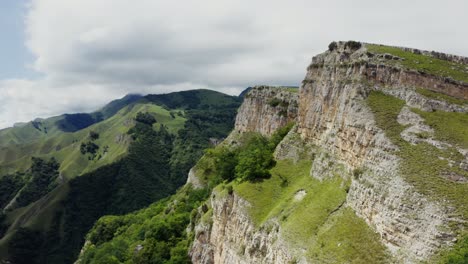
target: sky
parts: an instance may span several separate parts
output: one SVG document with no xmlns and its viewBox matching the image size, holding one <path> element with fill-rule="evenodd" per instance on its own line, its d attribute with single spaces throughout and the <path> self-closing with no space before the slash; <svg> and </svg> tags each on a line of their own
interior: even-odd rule
<svg viewBox="0 0 468 264">
<path fill-rule="evenodd" d="M 64 113 L 94 111 L 108 102 L 129 93 L 161 93 L 200 88 L 207 88 L 235 95 L 247 87 L 260 84 L 281 85 L 299 85 L 313 56 L 326 50 L 329 43 L 335 40 L 354 40 L 438 51 L 468 56 L 468 15 L 468 0 L 447 0 L 442 2 L 431 0 L 397 0 L 387 1 L 363 0 L 267 0 L 246 1 L 242 0 L 184 0 L 178 1 L 156 0 L 0 0 L 0 128 L 10 127 L 16 122 L 26 122 L 38 117 L 44 118 Z"/>
</svg>

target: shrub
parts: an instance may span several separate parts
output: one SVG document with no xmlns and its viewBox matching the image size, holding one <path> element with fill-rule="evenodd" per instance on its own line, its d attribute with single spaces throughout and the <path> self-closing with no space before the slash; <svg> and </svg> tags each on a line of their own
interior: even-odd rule
<svg viewBox="0 0 468 264">
<path fill-rule="evenodd" d="M 278 112 L 278 116 L 286 117 L 287 115 L 287 111 L 283 109 L 284 110 L 281 110 Z"/>
<path fill-rule="evenodd" d="M 349 41 L 345 43 L 345 48 L 350 48 L 352 50 L 356 50 L 360 48 L 361 48 L 362 44 L 359 42 L 353 41 Z"/>
<path fill-rule="evenodd" d="M 281 101 L 280 104 L 281 107 L 288 107 L 289 106 L 289 102 L 285 101 Z"/>
<path fill-rule="evenodd" d="M 337 47 L 337 43 L 334 41 L 330 43 L 328 47 L 329 51 L 332 51 L 336 49 Z"/>
<path fill-rule="evenodd" d="M 227 191 L 229 195 L 230 193 L 230 196 L 233 192 L 233 187 L 230 183 L 228 186 L 227 184 Z"/>
<path fill-rule="evenodd" d="M 234 179 L 235 173 L 235 168 L 238 162 L 237 152 L 226 147 L 223 146 L 218 148 L 209 150 L 207 154 L 214 159 L 214 164 L 215 170 L 218 176 L 220 176 L 224 180 L 230 180 Z"/>
<path fill-rule="evenodd" d="M 271 98 L 268 102 L 269 105 L 273 107 L 275 107 L 279 105 L 279 104 L 283 101 L 279 99 L 275 97 L 276 98 Z"/>
<path fill-rule="evenodd" d="M 90 131 L 89 134 L 89 138 L 93 141 L 99 139 L 99 133 L 92 131 Z"/>
<path fill-rule="evenodd" d="M 363 174 L 364 170 L 361 168 L 355 168 L 353 171 L 353 176 L 355 179 L 359 179 L 362 174 Z"/>
<path fill-rule="evenodd" d="M 96 144 L 90 141 L 86 142 L 88 143 L 82 143 L 80 146 L 80 151 L 83 155 L 87 153 L 93 154 L 97 154 L 96 153 L 99 148 L 100 147 Z"/>
<path fill-rule="evenodd" d="M 272 151 L 268 144 L 268 140 L 262 136 L 258 135 L 250 139 L 246 147 L 239 154 L 239 161 L 236 167 L 235 166 L 236 177 L 242 180 L 247 180 L 251 181 L 263 178 L 267 178 L 271 176 L 269 171 L 276 163 L 273 157 Z"/>
<path fill-rule="evenodd" d="M 151 125 L 157 122 L 156 120 L 151 114 L 147 113 L 138 112 L 136 118 L 134 119 L 138 122 L 140 122 L 146 124 Z"/>
</svg>

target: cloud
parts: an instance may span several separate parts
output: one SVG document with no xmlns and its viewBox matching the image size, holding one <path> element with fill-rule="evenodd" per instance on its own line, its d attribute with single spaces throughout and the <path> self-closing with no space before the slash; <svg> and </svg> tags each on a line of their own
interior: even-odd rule
<svg viewBox="0 0 468 264">
<path fill-rule="evenodd" d="M 251 1 L 239 0 L 170 1 L 158 0 L 31 0 L 25 22 L 28 47 L 36 58 L 32 67 L 43 75 L 38 80 L 5 80 L 0 83 L 0 127 L 4 127 L 16 121 L 26 121 L 38 116 L 48 116 L 70 111 L 90 111 L 110 100 L 131 92 L 156 93 L 194 88 L 209 88 L 236 94 L 246 87 L 257 84 L 276 84 L 299 85 L 312 56 L 325 50 L 329 42 L 336 40 L 357 40 L 436 50 L 468 55 L 468 38 L 462 25 L 468 24 L 464 11 L 468 9 L 468 3 L 463 0 L 446 0 L 442 6 L 439 1 L 411 1 L 395 0 L 384 4 L 370 0 L 351 1 L 339 0 L 294 1 L 264 0 Z"/>
</svg>

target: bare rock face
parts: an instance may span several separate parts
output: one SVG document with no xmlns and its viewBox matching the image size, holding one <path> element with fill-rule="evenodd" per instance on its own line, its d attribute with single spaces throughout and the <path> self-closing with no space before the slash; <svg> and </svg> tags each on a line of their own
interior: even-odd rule
<svg viewBox="0 0 468 264">
<path fill-rule="evenodd" d="M 298 93 L 289 91 L 290 90 L 279 87 L 257 86 L 252 88 L 244 98 L 244 102 L 239 109 L 235 124 L 235 130 L 242 132 L 246 132 L 253 131 L 258 132 L 264 135 L 270 135 L 279 128 L 296 119 L 298 107 Z"/>
<path fill-rule="evenodd" d="M 294 259 L 289 252 L 291 252 L 283 243 L 282 239 L 279 234 L 279 224 L 272 222 L 267 224 L 268 228 L 260 229 L 256 228 L 251 220 L 247 211 L 250 204 L 234 193 L 230 194 L 214 191 L 210 200 L 213 215 L 211 216 L 212 223 L 206 223 L 200 222 L 195 229 L 195 240 L 190 252 L 192 263 L 201 264 L 224 263 L 235 263 L 239 264 L 258 263 L 288 263 Z"/>
<path fill-rule="evenodd" d="M 191 168 L 188 174 L 187 183 L 187 184 L 191 184 L 194 189 L 199 189 L 204 187 L 204 185 L 201 181 L 196 175 L 196 168 Z"/>
</svg>

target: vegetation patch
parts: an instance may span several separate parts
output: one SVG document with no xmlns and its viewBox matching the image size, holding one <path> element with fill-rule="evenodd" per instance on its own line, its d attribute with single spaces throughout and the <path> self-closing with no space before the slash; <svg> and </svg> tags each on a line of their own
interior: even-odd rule
<svg viewBox="0 0 468 264">
<path fill-rule="evenodd" d="M 275 106 L 281 105 L 279 104 L 283 101 L 281 99 L 274 97 L 275 98 L 271 98 L 269 101 L 268 99 L 268 104 L 273 107 L 277 107 Z"/>
<path fill-rule="evenodd" d="M 255 182 L 244 182 L 234 185 L 234 191 L 249 202 L 253 206 L 249 209 L 249 213 L 256 225 L 259 226 L 271 217 L 278 216 L 284 205 L 293 200 L 295 193 L 301 189 L 310 192 L 308 187 L 317 182 L 309 176 L 310 166 L 310 161 L 303 160 L 295 164 L 292 161 L 278 161 L 277 165 L 271 171 L 271 178 Z"/>
<path fill-rule="evenodd" d="M 17 174 L 10 175 L 6 175 L 1 178 L 0 179 L 0 210 L 3 210 L 7 205 L 21 189 L 24 185 L 25 181 L 25 177 L 26 177 L 24 173 L 15 173 Z"/>
<path fill-rule="evenodd" d="M 222 180 L 231 181 L 235 179 L 239 182 L 244 181 L 258 181 L 271 177 L 270 169 L 277 163 L 273 157 L 273 153 L 276 147 L 289 131 L 294 124 L 290 123 L 276 131 L 269 139 L 257 133 L 250 133 L 244 134 L 240 140 L 242 143 L 237 147 L 220 146 L 216 148 L 207 150 L 205 157 L 197 164 L 197 169 L 202 169 L 206 180 L 208 175 L 211 175 Z"/>
<path fill-rule="evenodd" d="M 467 172 L 459 168 L 458 164 L 464 158 L 455 148 L 439 149 L 426 143 L 422 143 L 413 145 L 403 140 L 399 134 L 406 128 L 397 122 L 397 117 L 401 109 L 405 105 L 404 101 L 380 92 L 373 91 L 367 99 L 367 103 L 373 112 L 378 126 L 383 129 L 388 138 L 400 148 L 396 153 L 401 158 L 400 169 L 402 174 L 406 179 L 410 183 L 421 193 L 437 201 L 444 201 L 451 205 L 455 211 L 454 213 L 463 219 L 468 219 L 468 205 L 465 198 L 468 197 L 468 185 L 454 182 L 447 179 L 442 175 L 453 173 L 464 177 L 468 177 Z M 423 116 L 430 125 L 435 127 L 436 131 L 436 136 L 462 144 L 466 144 L 464 137 L 467 135 L 460 131 L 454 131 L 450 132 L 450 127 L 457 127 L 466 131 L 466 126 L 462 127 L 457 113 L 442 113 L 437 112 L 429 113 L 423 113 L 416 111 Z M 433 122 L 440 122 L 447 127 L 439 126 Z M 448 160 L 451 160 L 458 165 L 452 166 Z M 464 228 L 454 227 L 454 230 L 459 231 Z M 440 120 L 445 117 L 448 120 Z M 442 131 L 448 131 L 444 135 Z M 451 114 L 456 114 L 455 117 Z"/>
<path fill-rule="evenodd" d="M 403 50 L 403 49 L 395 47 L 384 46 L 376 45 L 367 45 L 367 50 L 374 53 L 384 54 L 387 53 L 401 58 L 404 60 L 393 60 L 388 62 L 393 63 L 397 63 L 407 68 L 425 72 L 426 73 L 438 76 L 447 77 L 451 77 L 452 79 L 464 82 L 468 82 L 468 70 L 466 69 L 467 65 L 446 60 L 439 59 L 432 57 Z"/>
<path fill-rule="evenodd" d="M 364 220 L 355 215 L 351 208 L 346 207 L 335 214 L 331 215 L 327 223 L 320 228 L 316 239 L 308 253 L 308 255 L 314 263 L 391 263 L 389 260 L 390 258 L 384 245 L 380 243 L 380 237 L 377 233 L 370 229 Z"/>
<path fill-rule="evenodd" d="M 56 179 L 59 175 L 58 169 L 60 165 L 57 161 L 53 158 L 48 161 L 45 161 L 39 158 L 32 158 L 33 163 L 30 169 L 30 174 L 26 181 L 25 185 L 20 192 L 16 200 L 16 204 L 19 208 L 27 205 L 39 199 L 46 194 L 53 190 L 57 185 Z"/>
<path fill-rule="evenodd" d="M 425 123 L 434 128 L 436 138 L 440 140 L 445 141 L 459 147 L 463 148 L 468 149 L 468 113 L 448 112 L 441 111 L 427 112 L 417 109 L 412 109 L 412 111 L 416 113 L 425 119 Z"/>
<path fill-rule="evenodd" d="M 298 93 L 299 91 L 299 87 L 291 86 L 284 86 L 280 87 L 280 88 L 288 92 L 294 93 Z"/>
<path fill-rule="evenodd" d="M 460 99 L 441 93 L 422 88 L 416 88 L 416 92 L 430 99 L 433 99 L 441 101 L 445 101 L 448 103 L 459 105 L 466 105 L 468 104 L 468 100 L 464 100 Z"/>
<path fill-rule="evenodd" d="M 366 261 L 370 263 L 383 263 L 389 259 L 385 248 L 380 241 L 379 235 L 372 231 L 364 221 L 355 215 L 352 209 L 343 207 L 346 197 L 346 193 L 349 182 L 345 182 L 340 176 L 320 181 L 309 175 L 311 160 L 302 160 L 296 163 L 290 160 L 280 160 L 271 171 L 272 177 L 259 182 L 244 182 L 234 185 L 235 192 L 251 203 L 249 214 L 258 228 L 274 217 L 279 221 L 282 227 L 282 235 L 295 247 L 300 247 L 307 250 L 307 256 L 312 262 L 323 263 L 343 263 L 351 260 L 354 264 Z M 294 198 L 299 190 L 306 194 L 300 201 Z M 373 254 L 368 254 L 370 249 Z"/>
<path fill-rule="evenodd" d="M 444 264 L 464 264 L 468 263 L 468 235 L 466 235 L 466 236 L 457 242 L 453 248 L 454 249 L 447 250 L 441 253 L 438 259 L 437 263 Z"/>
</svg>

